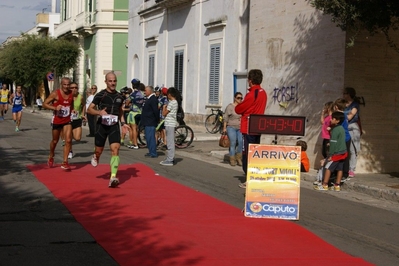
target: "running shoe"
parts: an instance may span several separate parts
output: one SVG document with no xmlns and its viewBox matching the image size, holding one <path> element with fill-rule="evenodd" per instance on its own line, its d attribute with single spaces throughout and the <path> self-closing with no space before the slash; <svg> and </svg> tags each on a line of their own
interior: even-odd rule
<svg viewBox="0 0 399 266">
<path fill-rule="evenodd" d="M 68 159 L 72 159 L 73 157 L 73 153 L 71 150 L 68 155 Z"/>
<path fill-rule="evenodd" d="M 118 178 L 114 177 L 111 177 L 109 183 L 109 187 L 111 188 L 115 188 L 119 185 L 119 181 Z"/>
<path fill-rule="evenodd" d="M 324 191 L 328 191 L 329 189 L 328 190 L 328 185 L 323 185 L 321 184 L 314 187 L 315 190 Z"/>
<path fill-rule="evenodd" d="M 139 146 L 137 145 L 131 145 L 131 149 L 139 149 Z"/>
<path fill-rule="evenodd" d="M 95 154 L 94 154 L 91 160 L 91 164 L 94 168 L 95 167 L 98 165 L 98 159 L 97 159 Z"/>
<path fill-rule="evenodd" d="M 167 166 L 173 166 L 174 165 L 173 162 L 164 160 L 165 161 L 162 161 L 161 160 L 160 165 Z"/>
<path fill-rule="evenodd" d="M 53 157 L 49 157 L 47 163 L 47 164 L 49 167 L 49 168 L 53 167 L 54 162 L 54 158 Z"/>
<path fill-rule="evenodd" d="M 0 121 L 4 121 L 4 117 L 2 116 L 0 116 Z"/>
<path fill-rule="evenodd" d="M 68 170 L 67 171 L 72 169 L 70 167 L 68 163 L 69 162 L 64 162 L 61 164 L 61 168 L 64 170 Z"/>
<path fill-rule="evenodd" d="M 321 182 L 317 180 L 318 181 L 314 181 L 313 184 L 314 185 L 320 185 L 323 183 Z"/>
<path fill-rule="evenodd" d="M 15 129 L 15 132 L 19 132 L 19 128 L 17 126 Z"/>
<path fill-rule="evenodd" d="M 355 177 L 355 173 L 353 171 L 349 171 L 349 177 L 351 178 Z"/>
</svg>

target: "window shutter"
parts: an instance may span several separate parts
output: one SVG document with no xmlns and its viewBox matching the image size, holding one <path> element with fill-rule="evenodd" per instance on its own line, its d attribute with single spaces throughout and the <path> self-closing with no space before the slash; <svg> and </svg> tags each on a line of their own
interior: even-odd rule
<svg viewBox="0 0 399 266">
<path fill-rule="evenodd" d="M 209 81 L 209 104 L 219 104 L 219 97 L 220 75 L 220 52 L 221 48 L 220 44 L 214 44 L 210 46 L 210 60 Z"/>
<path fill-rule="evenodd" d="M 155 86 L 154 82 L 155 64 L 155 56 L 156 55 L 153 54 L 149 55 L 148 72 L 148 85 L 153 86 Z"/>
<path fill-rule="evenodd" d="M 182 50 L 175 52 L 175 64 L 174 83 L 174 87 L 178 90 L 179 90 L 182 95 L 183 95 L 183 69 L 184 51 Z"/>
</svg>

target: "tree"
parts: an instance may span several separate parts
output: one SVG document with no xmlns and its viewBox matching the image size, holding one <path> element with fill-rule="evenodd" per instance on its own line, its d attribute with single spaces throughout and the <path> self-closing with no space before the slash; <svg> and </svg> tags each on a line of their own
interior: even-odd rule
<svg viewBox="0 0 399 266">
<path fill-rule="evenodd" d="M 70 69 L 74 68 L 77 64 L 80 52 L 78 45 L 70 41 L 63 39 L 56 39 L 49 37 L 44 38 L 34 35 L 23 35 L 21 39 L 13 41 L 5 45 L 0 51 L 0 76 L 12 80 L 16 83 L 28 87 L 29 92 L 28 96 L 32 105 L 35 98 L 37 89 L 42 82 L 48 72 L 55 71 L 60 76 L 66 74 Z M 47 88 L 46 97 L 50 94 Z"/>
<path fill-rule="evenodd" d="M 385 36 L 389 45 L 399 52 L 399 49 L 393 41 L 389 33 L 392 30 L 397 30 L 399 25 L 399 0 L 309 0 L 310 4 L 317 9 L 322 11 L 324 14 L 328 14 L 332 16 L 332 21 L 344 31 L 351 32 L 352 35 L 350 36 L 348 46 L 354 45 L 356 37 L 360 30 L 365 29 L 371 34 L 382 32 Z"/>
</svg>

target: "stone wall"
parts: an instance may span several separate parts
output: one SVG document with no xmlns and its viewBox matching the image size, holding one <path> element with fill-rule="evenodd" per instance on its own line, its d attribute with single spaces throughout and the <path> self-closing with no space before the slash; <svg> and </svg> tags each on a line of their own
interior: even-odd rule
<svg viewBox="0 0 399 266">
<path fill-rule="evenodd" d="M 363 97 L 365 104 L 361 106 L 361 115 L 363 128 L 362 145 L 356 172 L 381 172 L 386 173 L 399 172 L 397 162 L 399 158 L 397 151 L 399 147 L 398 133 L 399 129 L 398 91 L 399 75 L 399 54 L 389 47 L 383 33 L 370 36 L 366 33 L 360 34 L 353 48 L 346 48 L 347 35 L 333 24 L 330 17 L 322 14 L 310 6 L 307 1 L 252 0 L 250 10 L 249 68 L 260 68 L 264 74 L 263 86 L 268 92 L 268 105 L 266 109 L 267 114 L 307 116 L 306 135 L 302 138 L 308 142 L 308 154 L 314 168 L 318 168 L 321 156 L 320 113 L 324 103 L 342 97 L 342 91 L 345 86 L 355 87 L 358 95 Z M 284 137 L 278 136 L 278 144 L 294 145 L 298 136 Z M 270 143 L 275 136 L 262 136 L 262 143 Z M 391 33 L 395 41 L 399 44 L 398 34 Z"/>
<path fill-rule="evenodd" d="M 355 88 L 358 96 L 364 97 L 364 105 L 361 105 L 361 118 L 364 134 L 362 134 L 360 159 L 357 164 L 359 171 L 370 172 L 382 172 L 386 173 L 395 172 L 399 172 L 398 158 L 399 138 L 399 111 L 398 107 L 399 93 L 399 53 L 389 46 L 385 37 L 382 33 L 378 33 L 371 36 L 366 32 L 362 32 L 357 38 L 354 47 L 346 49 L 345 64 L 345 86 L 350 86 Z M 398 45 L 399 43 L 398 33 L 391 32 L 391 36 Z"/>
<path fill-rule="evenodd" d="M 307 1 L 252 0 L 250 10 L 249 57 L 249 69 L 258 68 L 262 70 L 264 75 L 262 86 L 268 92 L 268 101 L 265 114 L 305 116 L 307 120 L 305 136 L 301 138 L 308 143 L 308 154 L 313 168 L 319 168 L 319 159 L 321 158 L 320 115 L 325 102 L 334 100 L 340 96 L 343 88 L 344 80 L 345 34 L 331 23 L 330 17 L 324 16 L 313 8 L 309 6 Z M 295 145 L 298 136 L 277 136 L 277 144 L 288 145 Z M 271 144 L 275 136 L 263 135 L 262 143 Z"/>
</svg>

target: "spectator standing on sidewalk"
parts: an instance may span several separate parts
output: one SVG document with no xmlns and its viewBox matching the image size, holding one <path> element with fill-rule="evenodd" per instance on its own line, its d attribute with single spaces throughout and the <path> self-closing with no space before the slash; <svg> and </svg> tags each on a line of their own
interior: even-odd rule
<svg viewBox="0 0 399 266">
<path fill-rule="evenodd" d="M 348 128 L 351 139 L 351 142 L 349 150 L 349 172 L 348 176 L 351 178 L 355 176 L 356 167 L 358 154 L 360 151 L 360 138 L 361 134 L 359 125 L 360 121 L 360 115 L 359 117 L 360 110 L 360 106 L 356 96 L 356 92 L 354 88 L 350 87 L 346 87 L 343 92 L 343 98 L 347 101 L 347 105 L 345 109 L 345 113 L 348 120 Z"/>
<path fill-rule="evenodd" d="M 144 127 L 146 143 L 147 143 L 148 153 L 144 157 L 157 158 L 158 156 L 156 146 L 155 128 L 156 128 L 159 122 L 160 118 L 158 106 L 158 100 L 155 95 L 154 88 L 151 86 L 147 86 L 144 91 L 147 98 L 143 106 L 142 110 L 141 119 L 141 123 Z"/>
<path fill-rule="evenodd" d="M 338 98 L 338 99 L 334 101 L 333 107 L 333 111 L 338 111 L 344 113 L 344 120 L 342 123 L 342 127 L 344 128 L 345 134 L 345 139 L 347 150 L 348 152 L 350 149 L 351 141 L 351 137 L 349 131 L 348 119 L 344 111 L 347 105 L 347 101 L 346 100 L 342 98 Z M 351 156 L 347 156 L 344 163 L 343 174 L 343 181 L 347 181 L 349 177 L 349 157 Z"/>
<path fill-rule="evenodd" d="M 125 122 L 123 114 L 122 106 L 125 99 L 116 89 L 117 81 L 116 75 L 112 72 L 108 72 L 105 77 L 106 88 L 97 94 L 95 96 L 88 109 L 88 113 L 99 117 L 97 124 L 98 128 L 95 134 L 95 151 L 91 161 L 93 167 L 97 166 L 105 145 L 107 138 L 110 146 L 111 154 L 110 166 L 111 170 L 111 174 L 108 187 L 114 188 L 119 185 L 119 179 L 116 177 L 120 161 L 119 154 L 121 136 L 119 123 L 119 121 L 122 127 L 128 128 L 128 126 Z M 97 105 L 98 109 L 94 109 Z"/>
<path fill-rule="evenodd" d="M 97 115 L 93 115 L 87 112 L 89 106 L 93 100 L 95 95 L 97 91 L 97 87 L 96 85 L 92 85 L 90 89 L 90 95 L 87 97 L 86 102 L 85 109 L 83 113 L 86 118 L 88 122 L 89 130 L 89 134 L 85 136 L 88 137 L 94 137 L 95 135 L 96 129 Z"/>
<path fill-rule="evenodd" d="M 332 101 L 325 103 L 324 107 L 323 108 L 320 121 L 322 126 L 321 130 L 322 142 L 322 154 L 324 159 L 327 158 L 330 136 L 330 124 L 332 111 L 333 103 Z"/>
<path fill-rule="evenodd" d="M 144 89 L 141 89 L 140 80 L 134 77 L 131 82 L 133 90 L 126 102 L 130 107 L 130 111 L 127 117 L 126 123 L 130 126 L 129 144 L 125 146 L 131 149 L 139 149 L 138 142 L 138 134 L 139 130 L 138 125 L 141 118 L 142 108 L 144 101 Z"/>
<path fill-rule="evenodd" d="M 248 150 L 249 144 L 260 144 L 261 135 L 248 135 L 248 119 L 251 114 L 264 114 L 266 106 L 267 100 L 267 96 L 266 92 L 260 85 L 263 80 L 263 74 L 261 70 L 257 69 L 251 69 L 248 74 L 248 85 L 250 86 L 246 95 L 243 101 L 235 107 L 235 112 L 242 116 L 240 130 L 243 135 L 242 167 L 245 174 L 247 176 L 248 160 Z M 242 183 L 239 187 L 246 188 L 246 183 Z"/>
<path fill-rule="evenodd" d="M 239 115 L 235 112 L 235 108 L 238 104 L 242 102 L 243 97 L 241 92 L 236 92 L 234 96 L 234 102 L 229 104 L 226 108 L 224 114 L 224 119 L 223 132 L 227 133 L 227 135 L 230 141 L 229 153 L 230 165 L 233 166 L 237 165 L 242 166 L 242 155 L 243 139 L 242 134 L 240 130 L 241 119 L 241 115 Z"/>
<path fill-rule="evenodd" d="M 50 143 L 50 152 L 47 164 L 50 167 L 52 167 L 54 163 L 54 155 L 55 149 L 60 137 L 62 131 L 65 139 L 65 145 L 63 151 L 63 161 L 60 167 L 65 170 L 70 170 L 70 167 L 68 163 L 68 155 L 71 148 L 72 134 L 71 115 L 73 111 L 73 95 L 70 89 L 70 79 L 66 77 L 61 79 L 61 88 L 54 91 L 46 98 L 43 104 L 44 109 L 53 110 L 52 127 L 52 139 Z"/>
<path fill-rule="evenodd" d="M 178 103 L 176 99 L 180 93 L 176 88 L 170 87 L 166 93 L 168 100 L 162 107 L 162 114 L 164 118 L 164 122 L 166 135 L 167 151 L 167 155 L 166 159 L 160 162 L 161 165 L 168 166 L 174 166 L 175 146 L 175 127 L 178 126 L 177 117 Z M 165 90 L 162 89 L 162 93 L 165 94 Z"/>
<path fill-rule="evenodd" d="M 42 109 L 42 106 L 43 102 L 40 96 L 37 96 L 36 103 L 38 107 L 39 111 L 43 110 Z"/>
<path fill-rule="evenodd" d="M 330 154 L 326 160 L 327 162 L 324 167 L 325 167 L 325 171 L 323 179 L 322 184 L 315 186 L 314 189 L 324 191 L 329 189 L 328 184 L 332 173 L 337 172 L 336 180 L 334 184 L 330 189 L 339 192 L 340 190 L 340 185 L 342 178 L 345 159 L 348 155 L 346 145 L 345 138 L 345 131 L 342 124 L 345 120 L 345 113 L 338 111 L 332 112 L 331 126 L 332 126 L 330 142 Z"/>
</svg>

